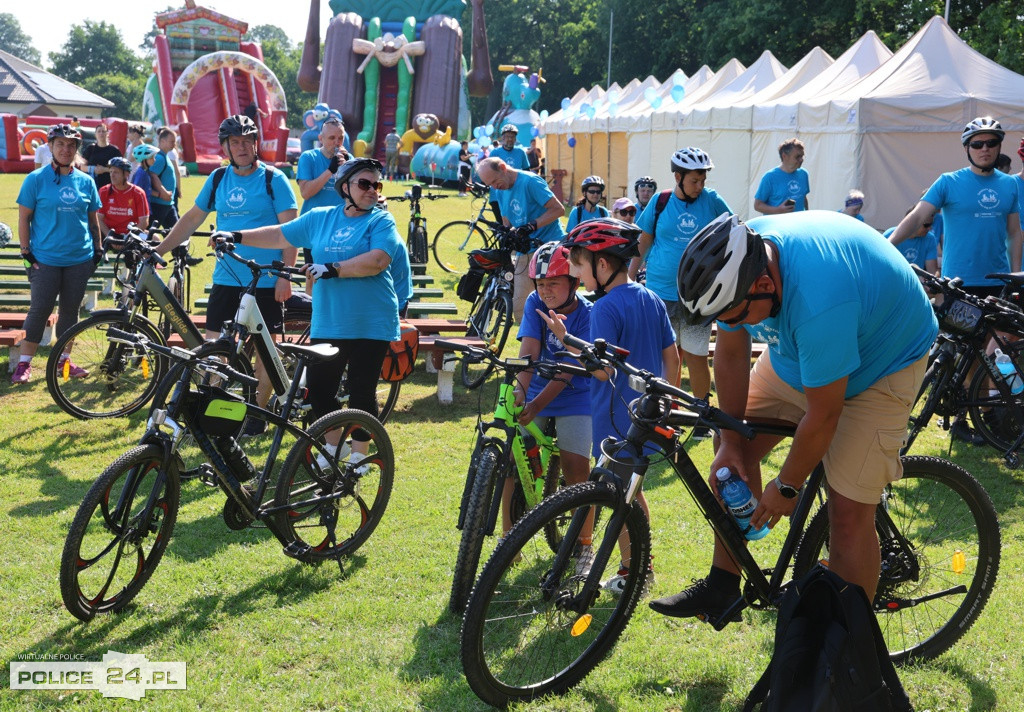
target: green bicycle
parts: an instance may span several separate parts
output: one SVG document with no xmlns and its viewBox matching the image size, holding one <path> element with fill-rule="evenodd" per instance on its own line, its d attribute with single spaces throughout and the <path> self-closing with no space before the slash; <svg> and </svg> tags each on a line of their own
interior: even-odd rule
<svg viewBox="0 0 1024 712">
<path fill-rule="evenodd" d="M 490 351 L 454 342 L 438 340 L 435 345 L 438 349 L 463 352 L 465 360 L 478 362 L 486 359 L 504 372 L 492 421 L 477 423 L 478 434 L 470 461 L 456 526 L 462 533 L 454 571 L 449 607 L 454 614 L 463 610 L 475 580 L 484 537 L 493 534 L 506 478 L 511 478 L 514 484 L 509 511 L 513 522 L 563 485 L 559 452 L 554 434 L 545 432 L 534 421 L 522 427 L 516 422 L 523 406 L 516 406 L 513 392 L 516 376 L 529 369 L 550 380 L 560 374 L 589 376 L 582 367 L 570 363 L 533 361 L 529 358 L 500 359 Z M 569 520 L 552 520 L 544 531 L 549 545 L 556 551 Z"/>
</svg>

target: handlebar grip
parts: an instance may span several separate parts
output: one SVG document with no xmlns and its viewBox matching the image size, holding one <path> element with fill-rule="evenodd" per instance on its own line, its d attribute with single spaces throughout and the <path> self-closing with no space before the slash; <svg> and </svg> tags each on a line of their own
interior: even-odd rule
<svg viewBox="0 0 1024 712">
<path fill-rule="evenodd" d="M 242 373 L 225 364 L 221 364 L 219 370 L 222 374 L 231 378 L 243 384 L 255 387 L 259 384 L 258 379 Z"/>
<path fill-rule="evenodd" d="M 476 350 L 468 345 L 443 340 L 435 340 L 434 345 L 436 349 L 448 351 L 471 352 Z"/>
<path fill-rule="evenodd" d="M 751 441 L 756 436 L 756 432 L 748 424 L 741 420 L 735 418 L 716 408 L 710 408 L 710 420 L 723 428 L 734 431 L 746 439 Z"/>
<path fill-rule="evenodd" d="M 107 333 L 108 338 L 116 339 L 129 342 L 135 344 L 139 343 L 145 338 L 141 335 L 136 333 L 125 332 L 115 328 L 108 328 Z"/>
<path fill-rule="evenodd" d="M 590 346 L 589 343 L 566 332 L 563 342 L 565 345 L 582 351 Z"/>
</svg>

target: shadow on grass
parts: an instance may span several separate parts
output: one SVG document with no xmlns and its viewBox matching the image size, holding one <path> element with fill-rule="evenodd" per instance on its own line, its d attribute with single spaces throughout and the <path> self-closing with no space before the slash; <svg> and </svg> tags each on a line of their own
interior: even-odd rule
<svg viewBox="0 0 1024 712">
<path fill-rule="evenodd" d="M 946 661 L 940 658 L 939 660 L 916 663 L 912 669 L 933 670 L 943 673 L 954 681 L 959 681 L 966 689 L 970 697 L 970 706 L 966 708 L 966 712 L 987 712 L 998 708 L 995 690 L 983 679 L 966 670 L 963 666 L 957 663 Z M 899 674 L 902 668 L 897 668 Z M 953 682 L 950 687 L 956 686 Z M 911 698 L 912 703 L 916 702 Z"/>
</svg>

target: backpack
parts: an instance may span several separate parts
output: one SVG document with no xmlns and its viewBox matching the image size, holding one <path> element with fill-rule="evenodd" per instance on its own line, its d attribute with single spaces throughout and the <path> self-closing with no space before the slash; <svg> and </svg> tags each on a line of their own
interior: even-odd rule
<svg viewBox="0 0 1024 712">
<path fill-rule="evenodd" d="M 211 193 L 207 205 L 207 212 L 213 212 L 215 209 L 215 200 L 218 187 L 223 179 L 228 166 L 221 166 L 213 171 L 211 175 L 212 179 Z M 265 169 L 265 189 L 272 202 L 274 198 L 272 186 L 272 179 L 277 169 L 271 166 L 261 163 Z"/>
<path fill-rule="evenodd" d="M 409 377 L 413 372 L 419 348 L 419 335 L 416 327 L 403 320 L 400 324 L 401 335 L 399 340 L 391 342 L 385 356 L 381 372 L 381 379 L 390 382 L 402 381 Z"/>
<path fill-rule="evenodd" d="M 846 582 L 829 569 L 817 566 L 784 593 L 778 616 L 772 660 L 747 697 L 743 710 L 749 712 L 760 702 L 760 712 L 846 712 L 912 712 L 912 707 L 893 666 L 874 613 L 862 588 Z"/>
<path fill-rule="evenodd" d="M 578 225 L 583 219 L 583 205 L 576 205 L 577 214 L 576 218 Z M 597 205 L 598 212 L 600 217 L 604 218 L 609 216 L 609 212 L 605 207 L 601 205 Z"/>
<path fill-rule="evenodd" d="M 655 206 L 654 221 L 651 232 L 652 242 L 656 234 L 657 224 L 660 216 L 673 192 L 672 188 L 660 192 L 657 198 Z"/>
</svg>

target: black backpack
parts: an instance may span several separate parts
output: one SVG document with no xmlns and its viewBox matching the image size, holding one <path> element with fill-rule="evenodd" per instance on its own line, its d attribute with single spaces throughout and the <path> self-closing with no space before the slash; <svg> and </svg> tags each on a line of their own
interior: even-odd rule
<svg viewBox="0 0 1024 712">
<path fill-rule="evenodd" d="M 211 193 L 207 205 L 207 212 L 213 212 L 215 209 L 215 200 L 218 187 L 223 179 L 228 166 L 221 166 L 213 171 L 211 175 L 212 179 Z M 274 198 L 272 186 L 272 180 L 277 168 L 264 164 L 265 169 L 265 189 L 272 202 Z"/>
<path fill-rule="evenodd" d="M 673 193 L 673 189 L 666 189 L 658 194 L 655 205 L 654 222 L 651 230 L 652 242 L 656 235 L 657 225 L 660 215 L 663 211 Z"/>
<path fill-rule="evenodd" d="M 817 566 L 785 593 L 778 615 L 772 660 L 747 697 L 743 711 L 749 712 L 761 702 L 760 712 L 846 712 L 912 712 L 912 707 L 893 666 L 875 615 L 863 589 L 847 582 L 828 569 Z"/>
<path fill-rule="evenodd" d="M 605 207 L 601 205 L 597 205 L 597 211 L 600 217 L 605 218 L 609 216 L 609 212 Z M 583 204 L 576 205 L 577 215 L 576 217 L 577 221 L 577 225 L 583 218 Z"/>
</svg>

